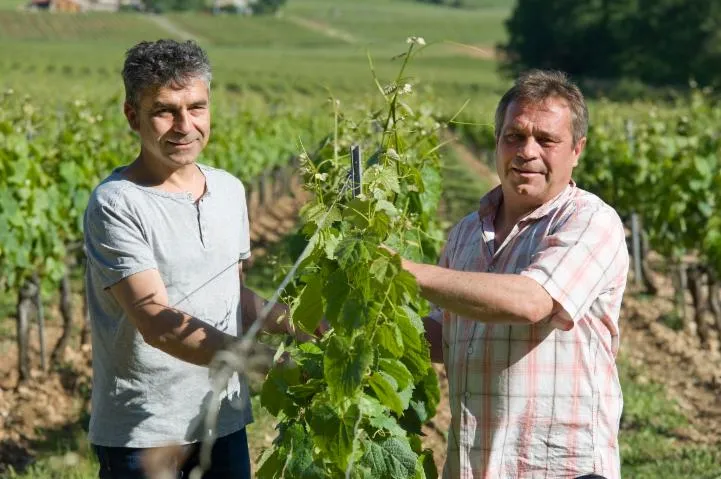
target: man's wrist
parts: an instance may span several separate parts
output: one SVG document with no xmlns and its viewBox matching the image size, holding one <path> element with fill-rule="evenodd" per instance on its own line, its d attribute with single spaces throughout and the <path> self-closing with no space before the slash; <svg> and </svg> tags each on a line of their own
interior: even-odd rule
<svg viewBox="0 0 721 479">
<path fill-rule="evenodd" d="M 239 340 L 239 338 L 235 336 L 225 333 L 223 333 L 222 342 L 220 350 L 228 350 L 232 348 Z"/>
</svg>

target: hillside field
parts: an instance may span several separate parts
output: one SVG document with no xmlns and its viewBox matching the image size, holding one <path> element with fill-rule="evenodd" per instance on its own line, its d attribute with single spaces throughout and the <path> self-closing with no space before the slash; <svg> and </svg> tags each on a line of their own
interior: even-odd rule
<svg viewBox="0 0 721 479">
<path fill-rule="evenodd" d="M 160 16 L 131 13 L 103 13 L 71 14 L 17 11 L 12 0 L 2 0 L 5 9 L 0 9 L 0 88 L 11 88 L 46 99 L 72 96 L 92 99 L 120 95 L 122 85 L 119 76 L 125 50 L 138 41 L 165 37 L 197 40 L 208 50 L 214 69 L 214 90 L 240 99 L 258 95 L 267 101 L 315 104 L 330 95 L 361 98 L 373 93 L 369 56 L 381 81 L 388 81 L 400 62 L 392 57 L 404 51 L 406 39 L 411 36 L 422 36 L 429 45 L 415 59 L 409 73 L 409 83 L 419 83 L 443 100 L 449 110 L 460 107 L 467 99 L 473 105 L 486 107 L 509 82 L 499 76 L 494 59 L 494 45 L 504 38 L 503 20 L 511 10 L 503 1 L 470 2 L 474 8 L 461 10 L 410 1 L 374 1 L 291 0 L 277 16 L 258 18 L 228 15 L 215 16 L 205 13 L 185 13 Z"/>
<path fill-rule="evenodd" d="M 110 160 L 122 162 L 112 141 L 133 142 L 120 117 L 123 90 L 120 75 L 124 52 L 137 41 L 163 38 L 194 39 L 208 50 L 213 67 L 214 140 L 223 139 L 207 150 L 236 165 L 281 164 L 331 131 L 333 122 L 328 97 L 338 98 L 344 112 L 372 109 L 378 97 L 371 62 L 381 86 L 387 86 L 400 66 L 408 37 L 423 36 L 427 46 L 419 51 L 402 82 L 412 84 L 421 104 L 446 120 L 462 109 L 457 126 L 443 135 L 441 219 L 446 227 L 477 207 L 478 198 L 496 183 L 491 153 L 494 104 L 512 81 L 499 73 L 495 45 L 505 40 L 504 22 L 513 8 L 512 0 L 465 0 L 461 9 L 408 0 L 290 0 L 278 15 L 259 18 L 201 13 L 174 13 L 160 16 L 128 13 L 61 14 L 24 11 L 20 0 L 0 0 L 0 92 L 13 89 L 17 97 L 26 96 L 40 125 L 49 125 L 66 117 L 74 101 L 81 114 L 87 105 L 92 114 L 77 117 L 97 119 L 117 112 L 113 127 L 97 144 L 107 168 Z M 674 308 L 673 289 L 664 257 L 654 264 L 663 288 L 656 298 L 630 286 L 621 319 L 622 339 L 619 366 L 626 400 L 620 440 L 624 477 L 647 479 L 659 477 L 721 479 L 721 355 L 704 350 L 697 337 L 666 323 Z M 15 293 L 0 297 L 0 356 L 10 359 L 0 367 L 0 479 L 88 479 L 96 476 L 96 464 L 86 440 L 90 378 L 90 347 L 78 345 L 77 336 L 69 358 L 45 378 L 35 367 L 32 386 L 16 390 Z M 249 277 L 256 288 L 269 297 L 278 282 L 274 253 L 287 246 L 282 239 L 297 223 L 297 210 L 281 218 L 287 229 L 272 231 L 273 245 L 263 244 Z M 250 429 L 254 459 L 275 437 L 273 419 L 261 406 L 257 394 L 253 400 L 256 422 Z M 600 109 L 608 116 L 635 115 L 641 123 L 656 106 L 590 101 L 592 120 Z M 449 418 L 447 410 L 436 416 L 426 439 L 438 462 L 442 462 Z M 57 296 L 46 295 L 49 337 L 55 340 L 61 331 Z M 78 337 L 83 320 L 80 310 L 81 275 L 75 269 L 72 283 L 76 290 L 75 332 Z M 267 213 L 254 220 L 259 224 L 274 215 Z M 97 170 L 101 160 L 92 157 L 92 169 Z M 265 167 L 251 168 L 253 179 Z M 33 344 L 33 361 L 37 362 L 37 344 Z"/>
</svg>

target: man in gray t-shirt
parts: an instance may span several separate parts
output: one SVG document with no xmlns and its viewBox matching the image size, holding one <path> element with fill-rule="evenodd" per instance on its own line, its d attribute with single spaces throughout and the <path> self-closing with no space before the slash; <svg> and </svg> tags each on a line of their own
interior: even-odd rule
<svg viewBox="0 0 721 479">
<path fill-rule="evenodd" d="M 186 444 L 182 456 L 191 458 L 176 467 L 181 478 L 196 464 L 201 425 L 211 389 L 207 366 L 216 352 L 228 346 L 259 314 L 261 299 L 241 285 L 241 261 L 250 256 L 248 217 L 243 184 L 227 172 L 195 163 L 210 134 L 209 65 L 205 52 L 192 42 L 161 41 L 140 43 L 128 51 L 123 71 L 126 94 L 124 110 L 129 125 L 140 137 L 140 154 L 131 164 L 117 169 L 93 191 L 85 215 L 85 243 L 88 256 L 87 287 L 93 346 L 93 378 L 92 407 L 89 436 L 100 461 L 99 478 L 125 479 L 145 477 L 140 461 L 146 449 L 173 444 Z M 204 478 L 250 478 L 250 470 L 245 427 L 252 419 L 245 381 L 235 375 L 222 395 L 212 469 Z M 275 320 L 287 310 L 280 305 L 273 310 L 267 323 L 278 332 L 287 331 L 287 324 Z"/>
</svg>

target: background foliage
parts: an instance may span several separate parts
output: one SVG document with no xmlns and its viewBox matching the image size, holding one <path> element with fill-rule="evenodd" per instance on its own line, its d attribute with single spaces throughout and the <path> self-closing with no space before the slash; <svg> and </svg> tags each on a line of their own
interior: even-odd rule
<svg viewBox="0 0 721 479">
<path fill-rule="evenodd" d="M 712 0 L 518 0 L 511 16 L 506 22 L 510 40 L 499 45 L 505 56 L 504 69 L 513 74 L 529 68 L 554 68 L 562 70 L 577 78 L 614 80 L 629 79 L 656 86 L 685 86 L 692 78 L 701 85 L 717 85 L 721 83 L 721 3 Z"/>
</svg>

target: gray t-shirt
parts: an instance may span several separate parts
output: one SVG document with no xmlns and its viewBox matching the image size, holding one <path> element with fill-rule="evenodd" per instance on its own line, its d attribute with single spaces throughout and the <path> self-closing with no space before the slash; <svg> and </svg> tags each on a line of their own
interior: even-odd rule
<svg viewBox="0 0 721 479">
<path fill-rule="evenodd" d="M 206 192 L 196 204 L 188 193 L 170 193 L 132 183 L 120 174 L 124 167 L 118 168 L 93 191 L 85 213 L 84 230 L 88 261 L 86 277 L 93 350 L 93 387 L 89 439 L 92 444 L 115 447 L 153 447 L 171 443 L 198 442 L 206 404 L 210 397 L 209 369 L 184 362 L 146 343 L 113 296 L 108 288 L 126 277 L 148 269 L 158 269 L 166 287 L 170 305 L 198 318 L 231 335 L 241 333 L 240 284 L 237 263 L 250 256 L 248 216 L 243 185 L 237 178 L 219 169 L 198 165 L 206 179 Z M 222 398 L 217 433 L 219 437 L 238 431 L 252 421 L 247 385 L 236 373 Z"/>
</svg>

